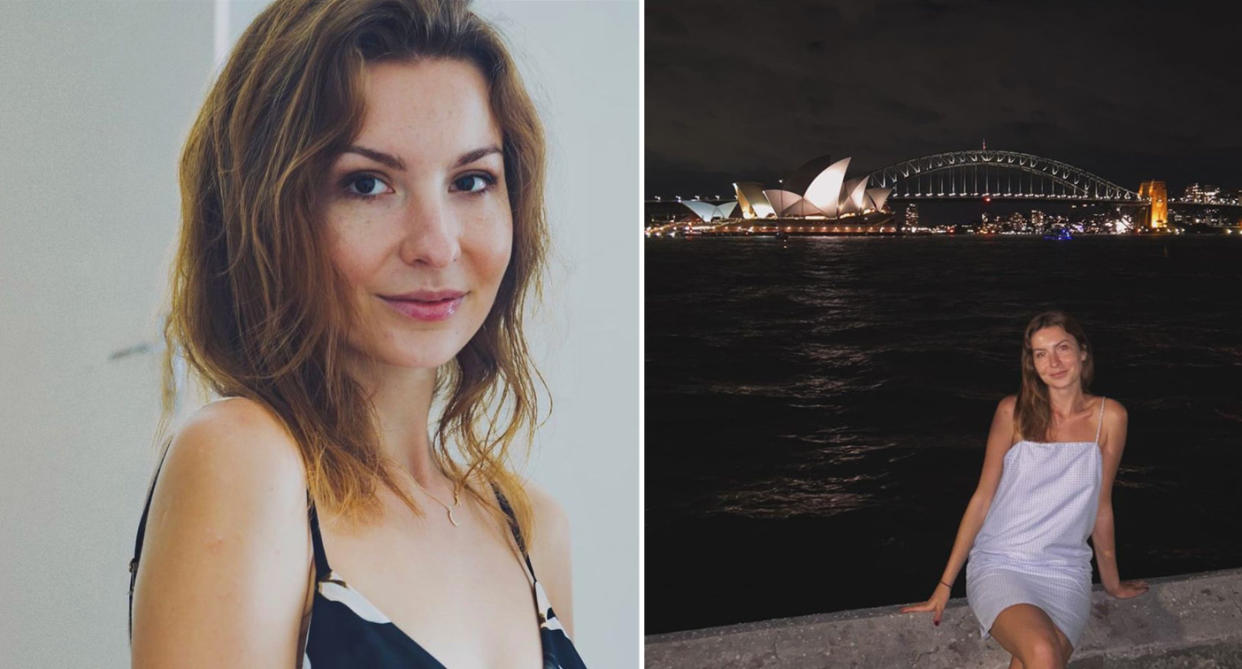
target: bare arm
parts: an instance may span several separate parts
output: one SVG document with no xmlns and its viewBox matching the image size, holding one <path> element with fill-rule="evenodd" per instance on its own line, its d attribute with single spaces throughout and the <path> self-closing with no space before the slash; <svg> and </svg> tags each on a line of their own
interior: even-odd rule
<svg viewBox="0 0 1242 669">
<path fill-rule="evenodd" d="M 933 623 L 938 624 L 944 605 L 948 600 L 950 588 L 943 584 L 951 584 L 956 580 L 987 514 L 1000 481 L 1005 455 L 1011 446 L 1014 432 L 1013 413 L 1015 402 L 1014 396 L 1007 396 L 999 402 L 989 432 L 984 460 L 978 485 L 968 504 L 961 520 L 947 564 L 941 576 L 942 583 L 937 585 L 931 598 L 924 604 L 904 608 L 901 612 L 934 611 Z"/>
<path fill-rule="evenodd" d="M 1131 597 L 1140 594 L 1148 588 L 1141 582 L 1121 583 L 1116 560 L 1113 510 L 1111 500 L 1111 491 L 1125 445 L 1128 417 L 1125 408 L 1118 402 L 1105 400 L 1101 447 L 1102 455 L 1101 484 L 1098 509 L 1092 536 L 1093 547 L 1102 585 L 1109 594 L 1119 597 Z"/>
<path fill-rule="evenodd" d="M 571 548 L 568 518 L 559 504 L 545 492 L 535 486 L 527 484 L 527 490 L 531 500 L 534 519 L 533 540 L 528 553 L 540 582 L 543 586 L 551 605 L 567 636 L 573 637 Z"/>
<path fill-rule="evenodd" d="M 228 399 L 208 405 L 195 414 L 177 434 L 155 487 L 135 588 L 132 663 L 134 669 L 216 667 L 292 667 L 297 665 L 298 633 L 305 601 L 311 552 L 306 518 L 305 477 L 296 446 L 278 423 L 258 405 L 245 399 Z"/>
</svg>

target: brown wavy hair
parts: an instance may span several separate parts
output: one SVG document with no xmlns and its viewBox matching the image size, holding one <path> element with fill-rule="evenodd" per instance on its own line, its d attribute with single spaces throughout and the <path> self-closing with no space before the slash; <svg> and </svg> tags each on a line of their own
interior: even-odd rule
<svg viewBox="0 0 1242 669">
<path fill-rule="evenodd" d="M 182 226 L 171 274 L 170 314 L 166 322 L 161 435 L 166 429 L 175 404 L 174 354 L 178 348 L 198 382 L 221 396 L 243 396 L 263 404 L 281 419 L 301 450 L 311 495 L 322 508 L 359 520 L 378 510 L 377 483 L 390 487 L 416 514 L 421 511 L 380 451 L 372 407 L 359 384 L 342 367 L 342 350 L 349 324 L 355 320 L 346 283 L 329 258 L 317 215 L 327 168 L 358 134 L 365 114 L 362 76 L 368 63 L 452 58 L 475 65 L 488 83 L 491 110 L 502 131 L 505 178 L 514 223 L 511 257 L 489 315 L 467 345 L 437 373 L 435 405 L 442 407 L 432 442 L 433 458 L 455 483 L 498 515 L 502 513 L 491 495 L 465 484 L 475 473 L 498 488 L 511 505 L 525 534 L 531 531 L 530 501 L 509 465 L 511 446 L 522 441 L 528 450 L 539 416 L 535 369 L 522 332 L 523 306 L 529 293 L 537 298 L 548 239 L 543 200 L 545 147 L 540 121 L 499 34 L 458 0 L 277 0 L 257 17 L 241 37 L 192 126 L 181 157 Z"/>
<path fill-rule="evenodd" d="M 1051 422 L 1051 410 L 1047 386 L 1039 376 L 1035 368 L 1031 340 L 1033 334 L 1046 327 L 1059 326 L 1075 339 L 1080 349 L 1086 352 L 1086 359 L 1083 363 L 1080 381 L 1082 392 L 1088 392 L 1094 373 L 1094 361 L 1093 350 L 1083 329 L 1076 319 L 1064 312 L 1053 310 L 1037 314 L 1026 326 L 1021 354 L 1021 381 L 1014 412 L 1014 423 L 1019 435 L 1024 438 L 1036 438 L 1046 440 Z"/>
</svg>

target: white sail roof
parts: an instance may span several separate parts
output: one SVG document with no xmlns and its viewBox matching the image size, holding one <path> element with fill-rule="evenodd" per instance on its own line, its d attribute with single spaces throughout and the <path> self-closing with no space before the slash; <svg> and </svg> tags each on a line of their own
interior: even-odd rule
<svg viewBox="0 0 1242 669">
<path fill-rule="evenodd" d="M 871 203 L 872 208 L 876 211 L 881 211 L 885 207 L 887 200 L 893 190 L 889 188 L 870 188 L 866 190 L 867 196 Z"/>
<path fill-rule="evenodd" d="M 788 216 L 797 216 L 801 217 L 810 216 L 818 216 L 823 215 L 823 212 L 813 205 L 809 200 L 803 199 L 799 199 L 798 201 L 783 211 L 781 215 Z"/>
<path fill-rule="evenodd" d="M 788 190 L 776 189 L 765 189 L 763 193 L 776 212 L 783 216 L 790 207 L 803 200 L 802 197 Z"/>
<path fill-rule="evenodd" d="M 737 198 L 737 203 L 741 206 L 743 218 L 767 218 L 775 215 L 775 211 L 766 196 L 761 184 L 757 182 L 737 182 L 733 184 Z"/>
<path fill-rule="evenodd" d="M 864 208 L 864 200 L 866 193 L 866 177 L 862 177 L 849 180 L 845 182 L 842 188 L 842 196 L 840 213 L 862 213 Z"/>
<path fill-rule="evenodd" d="M 832 164 L 818 175 L 808 187 L 804 197 L 819 209 L 825 215 L 831 218 L 838 217 L 839 204 L 845 172 L 851 159 L 847 157 Z"/>
<path fill-rule="evenodd" d="M 710 203 L 698 200 L 684 200 L 680 202 L 693 211 L 699 218 L 705 222 L 710 222 L 716 210 L 716 206 Z"/>
</svg>

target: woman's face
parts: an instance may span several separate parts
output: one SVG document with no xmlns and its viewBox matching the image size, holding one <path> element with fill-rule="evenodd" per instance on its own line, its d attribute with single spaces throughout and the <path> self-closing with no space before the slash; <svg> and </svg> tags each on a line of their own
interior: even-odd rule
<svg viewBox="0 0 1242 669">
<path fill-rule="evenodd" d="M 1076 387 L 1081 384 L 1082 367 L 1087 358 L 1087 352 L 1080 347 L 1076 339 L 1060 326 L 1050 326 L 1038 330 L 1032 334 L 1030 341 L 1035 369 L 1039 376 L 1049 388 L 1059 388 Z"/>
<path fill-rule="evenodd" d="M 350 324 L 348 343 L 354 351 L 375 356 L 380 363 L 406 367 L 434 368 L 452 359 L 480 328 L 491 308 L 511 254 L 512 218 L 505 180 L 501 130 L 490 111 L 487 82 L 473 64 L 457 60 L 425 59 L 405 62 L 384 62 L 367 65 L 364 80 L 366 115 L 357 139 L 330 167 L 325 184 L 323 220 L 333 262 L 349 283 L 359 320 Z"/>
</svg>

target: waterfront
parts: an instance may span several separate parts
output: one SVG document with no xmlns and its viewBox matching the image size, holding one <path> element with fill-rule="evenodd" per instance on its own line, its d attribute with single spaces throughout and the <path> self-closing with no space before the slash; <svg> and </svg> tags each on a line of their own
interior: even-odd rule
<svg viewBox="0 0 1242 669">
<path fill-rule="evenodd" d="M 925 599 L 944 565 L 960 515 L 977 479 L 987 427 L 997 399 L 1016 389 L 1018 340 L 1027 318 L 1044 307 L 1063 307 L 1082 318 L 1097 349 L 1097 392 L 1121 400 L 1130 411 L 1130 436 L 1115 495 L 1119 562 L 1124 579 L 1242 566 L 1242 522 L 1237 519 L 1236 473 L 1242 463 L 1242 342 L 1242 239 L 1222 237 L 1096 237 L 1056 243 L 1032 237 L 942 237 L 649 240 L 646 244 L 646 630 L 651 633 Z M 964 593 L 964 573 L 954 586 L 955 597 Z"/>
</svg>

